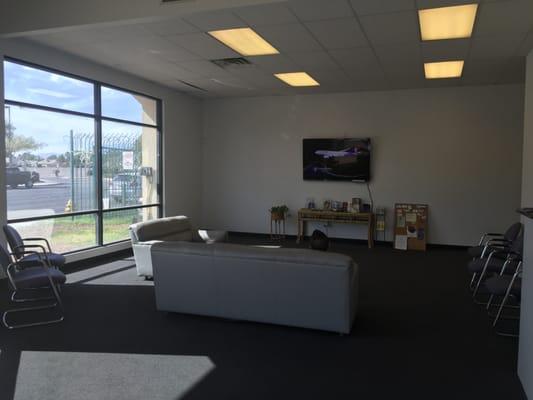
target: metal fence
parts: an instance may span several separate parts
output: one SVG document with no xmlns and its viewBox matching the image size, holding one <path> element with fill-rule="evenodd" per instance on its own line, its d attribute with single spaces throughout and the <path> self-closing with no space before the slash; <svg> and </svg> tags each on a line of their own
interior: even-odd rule
<svg viewBox="0 0 533 400">
<path fill-rule="evenodd" d="M 142 144 L 141 135 L 129 133 L 106 133 L 102 139 L 102 195 L 104 203 L 104 208 L 109 208 L 141 204 L 142 190 L 142 182 L 139 170 L 142 162 Z M 96 190 L 98 179 L 96 172 L 95 145 L 93 134 L 76 133 L 70 132 L 70 158 L 69 162 L 71 181 L 71 199 L 66 211 L 77 211 L 97 208 Z"/>
</svg>

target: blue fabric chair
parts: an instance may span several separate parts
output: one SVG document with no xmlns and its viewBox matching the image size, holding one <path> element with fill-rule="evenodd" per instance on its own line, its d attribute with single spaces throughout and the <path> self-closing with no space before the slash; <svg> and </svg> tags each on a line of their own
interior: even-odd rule
<svg viewBox="0 0 533 400">
<path fill-rule="evenodd" d="M 52 252 L 50 244 L 46 238 L 22 238 L 16 229 L 9 225 L 4 225 L 3 229 L 7 240 L 12 251 L 19 265 L 27 267 L 35 265 L 40 265 L 40 256 L 35 251 L 28 254 L 24 250 L 31 249 L 36 249 L 43 250 L 45 260 L 51 268 L 53 266 L 59 268 L 63 267 L 66 261 L 65 257 L 61 254 L 55 253 Z M 47 246 L 45 247 L 39 244 L 31 244 L 32 243 L 39 243 L 43 243 Z M 28 244 L 24 242 L 31 242 Z"/>
<path fill-rule="evenodd" d="M 18 252 L 22 259 L 30 255 L 35 256 L 37 261 L 31 266 L 25 266 L 18 263 L 13 255 L 8 252 L 4 246 L 0 245 L 0 264 L 8 278 L 13 291 L 11 297 L 11 301 L 15 303 L 46 302 L 46 304 L 10 309 L 4 311 L 2 318 L 3 324 L 10 329 L 50 324 L 64 321 L 63 308 L 60 296 L 60 286 L 66 282 L 66 277 L 58 268 L 50 268 L 48 262 L 44 259 L 43 252 L 31 251 Z M 36 322 L 14 324 L 7 322 L 13 314 L 44 310 L 53 309 L 58 315 L 48 319 L 40 320 Z M 46 297 L 40 297 L 22 298 L 16 295 L 22 292 L 46 290 L 47 289 L 52 292 L 52 296 Z"/>
</svg>

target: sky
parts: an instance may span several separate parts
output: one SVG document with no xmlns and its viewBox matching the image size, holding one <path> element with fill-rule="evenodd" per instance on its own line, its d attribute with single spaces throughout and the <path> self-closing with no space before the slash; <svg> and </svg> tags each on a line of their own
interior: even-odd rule
<svg viewBox="0 0 533 400">
<path fill-rule="evenodd" d="M 33 68 L 8 61 L 4 61 L 4 75 L 5 99 L 10 100 L 47 106 L 67 110 L 94 114 L 94 87 L 92 83 Z M 43 145 L 39 150 L 32 152 L 45 158 L 52 154 L 61 154 L 70 150 L 70 130 L 77 134 L 83 134 L 94 138 L 94 118 L 89 118 L 10 105 L 6 105 L 5 114 L 6 123 L 10 122 L 15 128 L 15 134 L 32 137 L 39 143 Z M 137 122 L 142 122 L 143 108 L 136 96 L 125 92 L 102 86 L 102 115 Z M 107 123 L 103 128 L 103 136 L 110 134 L 127 134 L 140 135 L 141 130 L 138 126 L 132 125 Z"/>
</svg>

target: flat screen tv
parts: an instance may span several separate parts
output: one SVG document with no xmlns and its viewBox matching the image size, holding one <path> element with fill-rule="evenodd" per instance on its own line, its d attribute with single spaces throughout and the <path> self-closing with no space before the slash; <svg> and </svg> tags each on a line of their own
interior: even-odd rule
<svg viewBox="0 0 533 400">
<path fill-rule="evenodd" d="M 370 139 L 360 139 L 353 138 L 349 139 L 303 139 L 303 180 L 353 181 L 367 182 L 370 178 L 370 158 L 371 148 Z"/>
</svg>

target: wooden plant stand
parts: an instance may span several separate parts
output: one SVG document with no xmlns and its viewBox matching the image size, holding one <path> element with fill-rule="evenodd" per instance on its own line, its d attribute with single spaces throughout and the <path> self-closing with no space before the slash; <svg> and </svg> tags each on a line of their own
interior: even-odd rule
<svg viewBox="0 0 533 400">
<path fill-rule="evenodd" d="M 285 215 L 278 213 L 271 213 L 270 230 L 270 235 L 271 239 L 280 240 L 285 238 Z"/>
</svg>

